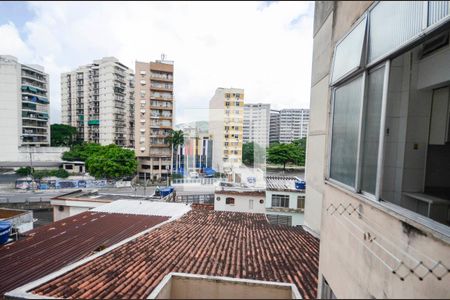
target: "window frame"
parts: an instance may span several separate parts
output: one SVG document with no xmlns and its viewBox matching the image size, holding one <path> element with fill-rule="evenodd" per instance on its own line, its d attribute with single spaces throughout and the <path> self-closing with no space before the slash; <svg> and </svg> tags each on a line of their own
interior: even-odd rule
<svg viewBox="0 0 450 300">
<path fill-rule="evenodd" d="M 226 197 L 225 200 L 225 204 L 228 205 L 235 205 L 235 198 L 231 197 Z"/>
<path fill-rule="evenodd" d="M 290 197 L 289 195 L 277 194 L 272 194 L 271 197 L 271 207 L 282 208 L 289 208 L 290 201 Z M 280 205 L 274 205 L 274 196 L 278 197 L 277 202 L 278 200 Z M 283 201 L 287 203 L 287 206 L 281 206 L 282 203 L 281 202 Z M 287 196 L 287 200 L 286 198 Z"/>
</svg>

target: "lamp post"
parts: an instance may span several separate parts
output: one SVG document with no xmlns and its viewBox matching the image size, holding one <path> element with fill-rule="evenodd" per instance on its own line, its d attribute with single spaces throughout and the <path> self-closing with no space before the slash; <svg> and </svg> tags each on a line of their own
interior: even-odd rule
<svg viewBox="0 0 450 300">
<path fill-rule="evenodd" d="M 30 160 L 30 170 L 31 182 L 31 186 L 33 193 L 34 191 L 34 182 L 33 171 L 32 156 L 32 152 L 30 150 L 30 146 L 31 145 L 27 144 L 27 149 L 29 154 Z M 23 144 L 24 137 L 23 135 L 20 136 L 22 142 Z"/>
</svg>

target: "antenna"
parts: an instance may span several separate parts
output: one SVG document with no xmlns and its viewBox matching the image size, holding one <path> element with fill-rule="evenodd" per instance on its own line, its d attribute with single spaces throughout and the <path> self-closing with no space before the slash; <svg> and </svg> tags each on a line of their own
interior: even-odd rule
<svg viewBox="0 0 450 300">
<path fill-rule="evenodd" d="M 166 57 L 166 54 L 162 53 L 161 56 L 161 61 L 164 61 Z"/>
</svg>

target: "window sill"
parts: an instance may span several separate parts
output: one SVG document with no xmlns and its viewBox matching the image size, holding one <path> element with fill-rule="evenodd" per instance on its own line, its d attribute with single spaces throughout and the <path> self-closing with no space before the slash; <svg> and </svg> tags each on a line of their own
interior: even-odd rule
<svg viewBox="0 0 450 300">
<path fill-rule="evenodd" d="M 330 186 L 360 201 L 394 217 L 412 226 L 417 228 L 426 233 L 431 235 L 436 238 L 450 244 L 450 227 L 414 212 L 390 202 L 380 201 L 376 201 L 362 194 L 354 192 L 340 185 L 326 179 L 325 180 L 325 184 Z"/>
</svg>

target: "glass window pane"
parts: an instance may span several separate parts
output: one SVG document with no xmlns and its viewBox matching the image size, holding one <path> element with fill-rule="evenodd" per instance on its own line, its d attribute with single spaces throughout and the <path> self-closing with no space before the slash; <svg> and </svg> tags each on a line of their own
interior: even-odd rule
<svg viewBox="0 0 450 300">
<path fill-rule="evenodd" d="M 422 30 L 423 14 L 423 5 L 422 1 L 382 1 L 370 12 L 369 55 L 369 61 L 371 62 L 383 55 L 400 47 Z"/>
<path fill-rule="evenodd" d="M 445 17 L 449 15 L 449 10 L 450 8 L 449 1 L 429 1 L 428 6 L 428 26 L 432 25 Z"/>
<path fill-rule="evenodd" d="M 339 44 L 336 48 L 332 76 L 332 81 L 333 83 L 343 76 L 347 74 L 347 73 L 360 67 L 366 28 L 366 19 L 363 19 L 353 30 L 353 31 L 346 36 Z"/>
<path fill-rule="evenodd" d="M 363 137 L 362 160 L 362 169 L 361 174 L 362 178 L 361 185 L 362 190 L 371 194 L 375 194 L 377 167 L 379 141 L 381 114 L 384 73 L 384 67 L 369 74 L 368 79 L 368 88 L 367 95 L 366 114 L 364 120 L 365 125 Z"/>
<path fill-rule="evenodd" d="M 362 97 L 362 78 L 361 76 L 351 82 L 335 90 L 332 136 L 332 140 L 330 170 L 330 177 L 349 186 L 355 186 L 356 162 L 358 144 L 358 136 L 360 112 Z"/>
</svg>

